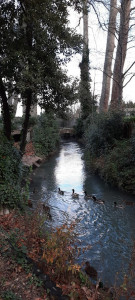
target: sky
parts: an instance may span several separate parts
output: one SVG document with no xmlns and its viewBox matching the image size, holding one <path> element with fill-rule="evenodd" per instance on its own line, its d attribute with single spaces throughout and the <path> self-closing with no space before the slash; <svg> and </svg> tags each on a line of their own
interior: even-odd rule
<svg viewBox="0 0 135 300">
<path fill-rule="evenodd" d="M 107 32 L 102 30 L 99 26 L 97 19 L 94 13 L 95 12 L 90 11 L 89 16 L 89 43 L 90 57 L 89 55 L 90 61 L 90 69 L 91 67 L 90 73 L 92 81 L 91 86 L 92 92 L 95 88 L 95 94 L 98 95 L 98 99 L 100 99 L 101 90 L 102 86 L 102 77 L 103 73 L 102 72 L 104 64 L 104 59 L 106 47 Z M 67 72 L 68 70 L 68 74 L 76 77 L 80 78 L 80 73 L 79 64 L 81 61 L 81 56 L 79 55 L 75 55 L 74 57 L 68 65 Z M 126 102 L 131 101 L 135 102 L 135 77 L 133 77 L 133 78 L 129 84 L 124 88 L 123 93 L 123 100 Z M 132 49 L 128 50 L 124 69 L 126 70 L 134 60 L 135 54 L 135 49 L 131 48 Z M 78 16 L 77 12 L 75 12 L 71 11 L 70 16 L 70 23 L 71 27 L 75 28 L 77 26 L 78 22 Z M 82 20 L 77 28 L 77 32 L 81 34 L 82 34 L 83 30 L 83 27 Z M 105 20 L 107 19 L 107 15 L 105 11 L 103 11 L 103 15 L 102 19 Z M 132 72 L 134 72 L 135 74 L 135 64 L 133 68 L 132 67 Z M 131 45 L 135 47 L 135 40 Z M 135 0 L 132 1 L 133 5 L 135 6 Z"/>
</svg>

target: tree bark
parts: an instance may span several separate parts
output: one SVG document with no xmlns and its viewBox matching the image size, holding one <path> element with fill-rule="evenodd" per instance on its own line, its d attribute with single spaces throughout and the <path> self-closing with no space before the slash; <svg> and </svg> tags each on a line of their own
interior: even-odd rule
<svg viewBox="0 0 135 300">
<path fill-rule="evenodd" d="M 120 19 L 120 24 L 118 42 L 116 56 L 114 67 L 113 76 L 113 82 L 111 99 L 110 108 L 112 110 L 116 110 L 121 108 L 123 93 L 123 81 L 124 79 L 123 74 L 123 70 L 126 56 L 128 39 L 129 25 L 130 18 L 130 14 L 131 0 L 122 0 L 121 4 Z"/>
<path fill-rule="evenodd" d="M 8 140 L 12 139 L 11 138 L 11 118 L 10 111 L 8 103 L 8 100 L 6 94 L 5 88 L 1 77 L 0 80 L 0 92 L 2 107 L 2 112 L 4 127 L 4 133 Z"/>
<path fill-rule="evenodd" d="M 112 72 L 112 62 L 115 45 L 115 41 L 116 23 L 116 18 L 118 10 L 117 9 L 117 0 L 111 0 L 110 3 L 109 23 L 108 26 L 108 34 L 107 39 L 106 50 L 104 66 L 103 75 L 102 88 L 100 102 L 100 112 L 106 112 L 108 111 L 108 107 L 110 92 L 110 87 Z"/>
<path fill-rule="evenodd" d="M 25 117 L 23 125 L 22 133 L 21 134 L 22 138 L 21 139 L 20 150 L 23 156 L 25 149 L 26 144 L 26 140 L 28 129 L 29 120 L 30 116 L 30 112 L 32 103 L 32 91 L 30 89 L 27 91 L 27 95 L 26 106 Z"/>
<path fill-rule="evenodd" d="M 30 114 L 32 103 L 32 91 L 31 86 L 32 82 L 31 79 L 28 83 L 28 89 L 27 87 L 24 94 L 25 94 L 26 103 L 25 101 L 26 106 L 25 115 L 22 130 L 21 137 L 20 150 L 23 156 L 25 150 L 26 142 L 27 135 L 29 122 Z M 32 61 L 31 63 L 32 47 L 33 49 L 32 44 L 33 33 L 32 26 L 32 22 L 30 22 L 29 17 L 24 10 L 25 15 L 29 18 L 26 21 L 26 38 L 28 50 L 28 68 L 31 75 Z"/>
</svg>

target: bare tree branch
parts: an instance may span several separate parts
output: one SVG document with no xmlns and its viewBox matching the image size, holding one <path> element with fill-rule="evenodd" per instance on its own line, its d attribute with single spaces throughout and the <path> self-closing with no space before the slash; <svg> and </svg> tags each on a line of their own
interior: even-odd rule
<svg viewBox="0 0 135 300">
<path fill-rule="evenodd" d="M 127 70 L 123 73 L 123 77 L 125 77 L 125 76 L 133 66 L 135 63 L 135 61 L 134 61 Z"/>
<path fill-rule="evenodd" d="M 91 5 L 95 13 L 99 24 L 102 29 L 103 29 L 103 26 L 101 22 L 97 11 L 95 6 L 91 3 Z"/>
<path fill-rule="evenodd" d="M 124 89 L 127 85 L 132 79 L 135 75 L 134 73 L 126 83 L 127 84 L 123 85 L 123 87 Z"/>
<path fill-rule="evenodd" d="M 131 12 L 135 10 L 135 7 L 134 7 L 130 9 L 130 13 Z"/>
</svg>

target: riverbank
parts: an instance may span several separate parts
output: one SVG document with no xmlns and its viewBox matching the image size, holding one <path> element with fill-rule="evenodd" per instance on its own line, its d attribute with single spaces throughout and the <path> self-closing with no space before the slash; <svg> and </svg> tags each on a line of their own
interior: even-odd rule
<svg viewBox="0 0 135 300">
<path fill-rule="evenodd" d="M 27 167 L 32 167 L 30 168 L 34 169 L 40 166 L 41 164 L 42 163 L 46 161 L 47 159 L 55 154 L 57 150 L 50 152 L 47 156 L 43 155 L 37 155 L 32 141 L 31 141 L 26 144 L 25 152 L 22 158 L 22 160 L 23 164 Z"/>
<path fill-rule="evenodd" d="M 26 300 L 37 300 L 52 299 L 63 300 L 70 299 L 75 300 L 102 299 L 111 298 L 109 290 L 100 289 L 92 284 L 89 279 L 80 269 L 78 265 L 74 264 L 66 264 L 66 260 L 72 257 L 75 249 L 71 243 L 72 240 L 73 226 L 69 228 L 69 232 L 65 233 L 66 229 L 66 225 L 56 231 L 56 233 L 53 232 L 48 240 L 47 232 L 42 233 L 39 218 L 39 212 L 26 213 L 22 215 L 17 211 L 13 211 L 8 215 L 1 217 L 0 222 L 0 262 L 1 266 L 0 275 L 0 300 L 10 299 L 15 300 L 19 299 Z M 70 237 L 70 244 L 68 240 Z M 61 247 L 63 243 L 64 248 Z"/>
<path fill-rule="evenodd" d="M 112 185 L 117 187 L 123 191 L 125 191 L 133 195 L 135 195 L 135 169 L 134 150 L 131 144 L 131 140 L 124 140 L 120 141 L 116 141 L 114 147 L 108 151 L 109 152 L 96 157 L 88 152 L 86 152 L 85 157 L 87 165 L 105 181 L 111 183 Z"/>
<path fill-rule="evenodd" d="M 111 113 L 95 115 L 94 122 L 92 119 L 88 119 L 84 134 L 85 140 L 85 156 L 87 164 L 107 182 L 111 183 L 113 186 L 117 186 L 122 190 L 127 192 L 131 194 L 135 194 L 135 127 L 134 118 L 127 118 L 120 112 Z"/>
<path fill-rule="evenodd" d="M 79 200 L 72 199 L 70 191 L 74 184 L 76 190 L 75 180 L 71 175 L 73 172 L 76 180 L 78 175 L 79 182 L 83 174 L 83 168 L 82 153 L 76 143 L 67 143 L 67 147 L 59 148 L 62 155 L 54 157 L 46 163 L 46 167 L 42 166 L 36 170 L 34 177 L 33 186 L 36 184 L 36 193 L 31 193 L 31 201 L 38 203 L 38 215 L 36 210 L 27 208 L 27 212 L 21 215 L 16 211 L 0 219 L 1 223 L 1 230 L 3 225 L 1 220 L 6 224 L 1 232 L 5 240 L 2 240 L 1 245 L 6 245 L 2 254 L 7 254 L 6 260 L 14 266 L 15 262 L 10 259 L 13 258 L 19 265 L 17 269 L 21 267 L 24 271 L 27 270 L 30 277 L 30 283 L 34 279 L 34 286 L 38 284 L 45 279 L 45 281 L 42 285 L 43 291 L 47 292 L 48 289 L 54 291 L 56 287 L 61 289 L 58 293 L 62 291 L 60 295 L 64 294 L 68 295 L 68 299 L 80 300 L 91 299 L 104 299 L 108 298 L 109 289 L 105 288 L 114 285 L 107 283 L 103 276 L 103 272 L 98 274 L 98 278 L 101 277 L 106 286 L 104 289 L 98 287 L 98 282 L 96 286 L 92 284 L 84 272 L 84 266 L 75 264 L 71 259 L 71 254 L 74 254 L 75 262 L 80 250 L 73 247 L 74 243 L 74 223 L 72 227 L 66 225 L 65 222 L 58 224 L 58 212 L 55 204 L 66 203 L 65 212 L 69 214 L 70 220 L 73 220 L 73 212 L 75 207 L 75 216 L 78 210 L 82 210 L 82 214 L 89 225 L 89 231 L 87 228 L 87 240 L 93 241 L 93 237 L 89 235 L 94 229 L 97 238 L 101 236 L 106 236 L 106 228 L 108 232 L 108 239 L 106 244 L 106 239 L 102 238 L 102 245 L 97 240 L 98 253 L 100 253 L 101 259 L 95 266 L 91 253 L 85 261 L 89 260 L 98 272 L 103 267 L 105 258 L 105 264 L 111 273 L 111 268 L 115 269 L 115 264 L 119 264 L 120 259 L 119 254 L 121 251 L 122 263 L 125 263 L 122 249 L 124 248 L 127 261 L 127 254 L 131 249 L 126 246 L 130 244 L 130 240 L 127 240 L 127 234 L 129 237 L 129 230 L 134 227 L 134 223 L 130 223 L 127 230 L 124 225 L 124 231 L 121 236 L 120 230 L 114 229 L 114 222 L 120 218 L 120 228 L 123 228 L 120 212 L 120 210 L 112 207 L 113 202 L 110 201 L 110 214 L 108 214 L 110 195 L 105 198 L 105 206 L 99 207 L 90 200 L 86 201 L 84 195 L 80 195 Z M 64 184 L 71 180 L 71 188 L 65 193 L 64 197 L 59 195 L 56 188 L 56 181 L 60 173 Z M 44 207 L 47 198 L 47 205 L 49 205 L 52 218 L 51 223 L 51 228 L 57 219 L 57 224 L 54 231 L 48 233 L 45 225 L 47 220 Z M 127 281 L 121 287 L 113 289 L 116 295 L 118 300 L 120 295 L 129 294 L 131 290 Z M 94 187 L 99 187 L 90 176 L 85 181 L 85 186 L 88 193 L 93 193 L 98 196 Z M 18 293 L 14 286 L 12 275 L 15 271 L 13 269 L 11 274 L 9 274 L 9 278 L 11 277 L 12 281 L 8 286 L 4 285 L 5 290 L 3 292 L 10 293 Z M 107 226 L 103 230 L 103 226 L 95 226 L 94 218 L 90 218 L 93 215 L 99 225 L 102 219 Z M 109 255 L 106 261 L 107 251 L 104 258 L 104 249 L 103 245 L 106 247 L 110 246 L 108 250 Z M 74 167 L 73 161 L 77 163 L 78 168 L 82 172 L 74 172 Z M 113 228 L 113 235 L 109 240 L 109 232 L 111 227 Z M 124 223 L 127 224 L 132 217 L 130 212 L 130 216 L 125 223 L 126 213 L 124 216 Z M 81 250 L 85 252 L 85 245 L 81 243 Z M 38 294 L 40 299 L 44 299 L 45 294 Z M 34 296 L 30 293 L 28 299 L 33 300 Z M 39 199 L 38 196 L 38 177 L 40 177 L 39 182 Z M 125 243 L 120 243 L 124 234 Z M 107 269 L 104 269 L 105 276 L 108 276 Z M 38 266 L 39 273 L 35 270 L 35 266 Z M 117 242 L 117 247 L 115 247 L 115 237 Z M 50 295 L 53 297 L 51 293 L 45 299 L 49 299 Z M 60 222 L 63 215 L 60 213 Z M 106 215 L 109 220 L 109 225 L 106 219 Z M 42 224 L 45 230 L 42 233 Z M 18 273 L 13 279 L 17 279 Z M 93 246 L 92 247 L 95 254 L 96 252 Z M 51 299 L 62 299 L 57 297 Z M 42 202 L 39 208 L 40 199 Z M 32 263 L 32 270 L 29 268 Z M 64 176 L 69 174 L 69 178 Z M 91 182 L 91 192 L 89 189 Z M 53 194 L 51 198 L 50 190 Z M 72 206 L 72 210 L 67 209 Z M 51 176 L 55 173 L 56 177 Z M 61 165 L 65 167 L 62 170 Z M 131 236 L 134 236 L 132 230 Z M 26 289 L 29 288 L 26 283 Z M 27 299 L 26 296 L 21 299 Z M 112 200 L 115 199 L 113 194 Z M 67 239 L 68 243 L 64 244 Z M 93 209 L 94 215 L 91 213 Z M 111 218 L 114 214 L 114 219 Z M 6 261 L 1 265 L 6 264 Z M 134 293 L 134 288 L 131 292 Z M 117 200 L 119 196 L 117 193 Z M 56 197 L 56 203 L 54 200 Z M 40 274 L 40 277 L 36 277 Z M 2 282 L 4 281 L 2 276 Z M 12 286 L 14 289 L 12 292 Z M 41 188 L 42 184 L 43 190 Z"/>
</svg>

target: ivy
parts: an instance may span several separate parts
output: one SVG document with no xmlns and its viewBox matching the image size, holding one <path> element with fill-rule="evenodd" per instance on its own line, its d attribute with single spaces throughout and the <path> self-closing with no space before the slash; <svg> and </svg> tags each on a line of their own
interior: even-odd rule
<svg viewBox="0 0 135 300">
<path fill-rule="evenodd" d="M 6 207 L 11 208 L 18 207 L 22 208 L 23 207 L 23 203 L 25 191 L 25 186 L 23 189 L 22 186 L 22 182 L 24 175 L 25 171 L 22 164 L 21 160 L 21 156 L 18 150 L 14 147 L 12 143 L 8 141 L 6 137 L 0 132 L 0 138 L 1 142 L 0 147 L 0 206 L 2 207 Z"/>
<path fill-rule="evenodd" d="M 33 140 L 35 148 L 37 153 L 41 155 L 47 155 L 51 152 L 55 150 L 59 140 L 58 128 L 57 123 L 53 115 L 49 114 L 42 114 L 39 118 L 37 124 L 34 128 L 33 133 Z"/>
</svg>

